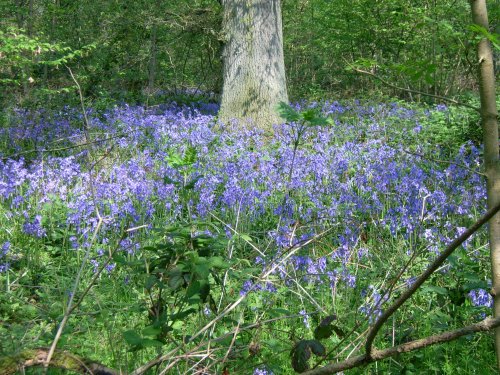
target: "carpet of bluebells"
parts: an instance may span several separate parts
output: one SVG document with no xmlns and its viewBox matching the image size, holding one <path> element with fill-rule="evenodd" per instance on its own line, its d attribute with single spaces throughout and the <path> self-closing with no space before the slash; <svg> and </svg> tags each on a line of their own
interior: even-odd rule
<svg viewBox="0 0 500 375">
<path fill-rule="evenodd" d="M 296 104 L 296 109 L 315 108 L 323 115 L 334 119 L 328 126 L 311 126 L 297 139 L 297 123 L 276 125 L 273 132 L 244 128 L 237 124 L 223 125 L 216 122 L 217 105 L 200 103 L 185 107 L 171 103 L 148 108 L 123 105 L 107 111 L 88 110 L 90 147 L 83 147 L 86 141 L 82 113 L 68 107 L 57 112 L 18 110 L 11 114 L 9 127 L 1 129 L 0 184 L 2 228 L 0 232 L 0 279 L 3 285 L 19 277 L 32 262 L 29 247 L 51 252 L 57 247 L 77 257 L 89 250 L 89 270 L 96 270 L 123 228 L 145 226 L 121 241 L 121 251 L 130 258 L 140 258 L 142 249 L 154 241 L 154 229 L 180 222 L 211 223 L 194 228 L 208 236 L 221 235 L 230 240 L 239 234 L 246 238 L 228 257 L 246 257 L 252 264 L 262 268 L 270 264 L 289 248 L 328 230 L 329 234 L 294 254 L 263 283 L 249 276 L 231 281 L 236 295 L 248 295 L 249 299 L 264 295 L 268 307 L 282 307 L 299 314 L 306 330 L 318 305 L 335 303 L 319 293 L 325 290 L 351 298 L 352 306 L 333 308 L 340 313 L 351 310 L 370 321 L 380 313 L 388 297 L 383 291 L 384 277 L 410 258 L 418 259 L 404 274 L 398 285 L 402 288 L 411 283 L 429 260 L 485 210 L 485 185 L 481 170 L 481 149 L 469 141 L 455 150 L 426 143 L 425 126 L 435 114 L 447 114 L 446 106 L 418 110 L 401 104 L 376 104 L 325 102 Z M 478 278 L 487 283 L 487 251 L 484 234 L 465 244 L 465 254 L 471 262 L 484 263 Z M 492 300 L 482 287 L 464 291 L 468 306 L 477 306 L 478 315 L 487 312 Z M 129 275 L 114 262 L 106 266 L 107 275 L 129 283 Z M 295 287 L 297 301 L 277 302 L 271 296 Z M 90 240 L 98 224 L 96 208 L 104 220 L 95 241 Z M 271 373 L 264 365 L 255 364 L 255 374 Z M 454 270 L 450 264 L 441 270 L 441 275 Z M 260 251 L 248 246 L 249 241 Z"/>
</svg>

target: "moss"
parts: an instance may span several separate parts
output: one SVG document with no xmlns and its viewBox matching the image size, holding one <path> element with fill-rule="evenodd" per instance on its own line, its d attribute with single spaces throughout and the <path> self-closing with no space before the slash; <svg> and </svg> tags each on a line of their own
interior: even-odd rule
<svg viewBox="0 0 500 375">
<path fill-rule="evenodd" d="M 15 374 L 24 367 L 43 366 L 44 361 L 47 357 L 49 350 L 44 348 L 40 348 L 36 349 L 26 349 L 19 353 L 8 356 L 0 357 L 0 375 L 8 375 Z M 117 372 L 102 365 L 64 351 L 56 351 L 54 354 L 49 367 L 61 368 L 70 371 L 81 373 L 106 374 L 112 375 L 117 374 Z"/>
</svg>

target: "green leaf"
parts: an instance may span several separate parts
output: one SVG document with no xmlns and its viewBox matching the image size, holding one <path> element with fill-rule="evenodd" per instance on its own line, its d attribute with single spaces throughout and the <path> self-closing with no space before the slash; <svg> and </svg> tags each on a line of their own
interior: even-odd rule
<svg viewBox="0 0 500 375">
<path fill-rule="evenodd" d="M 311 109 L 307 109 L 301 112 L 301 117 L 306 121 L 312 121 L 316 116 L 316 112 L 314 109 L 310 108 Z"/>
<path fill-rule="evenodd" d="M 130 346 L 139 347 L 142 345 L 143 339 L 139 334 L 139 333 L 133 330 L 129 330 L 122 333 L 122 334 L 125 340 Z"/>
<path fill-rule="evenodd" d="M 150 275 L 147 279 L 145 283 L 145 289 L 147 290 L 151 290 L 153 286 L 157 285 L 158 279 L 155 275 Z"/>
<path fill-rule="evenodd" d="M 199 281 L 195 281 L 191 283 L 190 284 L 186 291 L 186 298 L 190 299 L 189 298 L 200 293 L 201 288 L 201 284 Z"/>
<path fill-rule="evenodd" d="M 149 339 L 145 338 L 147 339 L 143 339 L 141 345 L 143 348 L 150 347 L 162 347 L 163 345 L 163 343 L 157 340 Z"/>
<path fill-rule="evenodd" d="M 204 262 L 200 262 L 194 266 L 194 272 L 198 275 L 200 279 L 204 280 L 207 279 L 210 273 L 210 264 L 206 261 Z"/>
<path fill-rule="evenodd" d="M 209 263 L 212 268 L 225 269 L 229 268 L 230 265 L 221 257 L 219 256 L 209 257 Z"/>
<path fill-rule="evenodd" d="M 268 311 L 268 313 L 271 317 L 275 317 L 291 315 L 291 312 L 285 309 L 277 308 L 276 308 Z"/>
<path fill-rule="evenodd" d="M 337 319 L 335 315 L 331 315 L 326 317 L 325 317 L 315 329 L 314 331 L 314 335 L 315 339 L 319 340 L 327 338 L 329 338 L 333 333 L 335 331 L 332 322 Z"/>
<path fill-rule="evenodd" d="M 208 297 L 209 301 L 209 306 L 212 313 L 217 314 L 218 314 L 217 304 L 216 303 L 211 294 L 210 293 Z"/>
<path fill-rule="evenodd" d="M 186 150 L 184 156 L 182 160 L 184 166 L 185 165 L 186 166 L 194 164 L 197 160 L 197 152 L 196 148 L 190 145 L 189 145 Z"/>
<path fill-rule="evenodd" d="M 185 185 L 184 188 L 186 190 L 190 190 L 194 189 L 196 183 L 202 178 L 203 178 L 203 175 L 198 175 Z"/>
<path fill-rule="evenodd" d="M 491 33 L 485 28 L 481 26 L 476 24 L 473 24 L 469 26 L 469 30 L 489 40 L 496 49 L 500 49 L 500 38 L 499 34 L 495 33 Z"/>
<path fill-rule="evenodd" d="M 146 327 L 142 330 L 142 335 L 144 336 L 155 337 L 159 334 L 161 333 L 161 328 L 155 325 L 151 325 Z"/>
<path fill-rule="evenodd" d="M 299 121 L 301 117 L 299 113 L 290 106 L 284 102 L 280 102 L 277 109 L 279 115 L 288 122 L 292 122 Z"/>
<path fill-rule="evenodd" d="M 426 292 L 432 292 L 441 295 L 448 295 L 448 291 L 446 288 L 440 287 L 433 285 L 424 285 L 421 290 L 425 293 Z"/>
<path fill-rule="evenodd" d="M 181 287 L 184 283 L 183 271 L 178 267 L 177 267 L 170 271 L 169 274 L 168 285 L 171 289 L 175 290 Z"/>
<path fill-rule="evenodd" d="M 250 236 L 246 234 L 239 234 L 239 237 L 243 240 L 249 242 L 253 241 L 252 240 Z"/>
<path fill-rule="evenodd" d="M 315 340 L 300 340 L 294 347 L 291 352 L 292 366 L 296 372 L 301 373 L 309 369 L 308 361 L 311 356 L 311 352 L 318 356 L 322 356 L 326 355 L 326 349 L 319 341 Z"/>
<path fill-rule="evenodd" d="M 185 325 L 185 322 L 181 320 L 176 320 L 172 325 L 173 330 L 180 331 L 178 330 L 183 330 Z"/>
<path fill-rule="evenodd" d="M 199 290 L 199 295 L 202 301 L 202 302 L 206 302 L 208 295 L 209 297 L 210 289 L 210 284 L 207 282 L 202 282 L 201 285 L 200 292 Z"/>
<path fill-rule="evenodd" d="M 170 320 L 174 322 L 180 320 L 182 320 L 188 316 L 198 311 L 192 308 L 188 308 L 190 309 L 187 309 L 171 315 L 169 318 Z"/>
<path fill-rule="evenodd" d="M 171 185 L 169 184 L 177 186 L 180 184 L 178 182 L 173 180 L 168 176 L 164 176 L 163 179 L 164 184 L 167 185 Z"/>
</svg>

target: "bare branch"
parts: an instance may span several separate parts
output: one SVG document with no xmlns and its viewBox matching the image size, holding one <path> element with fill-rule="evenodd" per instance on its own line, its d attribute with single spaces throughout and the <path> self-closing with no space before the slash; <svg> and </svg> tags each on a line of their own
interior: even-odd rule
<svg viewBox="0 0 500 375">
<path fill-rule="evenodd" d="M 63 147 L 53 148 L 32 149 L 16 153 L 6 156 L 0 158 L 2 161 L 18 157 L 19 156 L 35 153 L 48 153 L 55 152 L 64 151 L 77 148 L 91 146 L 89 145 L 101 143 L 115 139 L 129 136 L 130 133 L 124 134 L 118 134 L 104 138 L 98 139 L 88 142 Z"/>
<path fill-rule="evenodd" d="M 457 100 L 442 96 L 428 93 L 422 91 L 405 88 L 392 84 L 388 82 L 379 76 L 369 71 L 362 70 L 355 67 L 351 65 L 351 68 L 355 71 L 359 73 L 368 75 L 375 78 L 381 82 L 385 85 L 401 91 L 418 94 L 424 96 L 430 97 L 451 103 L 460 106 L 466 107 L 474 110 L 480 113 L 480 108 L 471 105 L 463 102 L 457 101 Z"/>
<path fill-rule="evenodd" d="M 342 361 L 343 362 L 333 363 L 321 368 L 317 368 L 302 374 L 306 375 L 327 375 L 337 373 L 349 369 L 364 365 L 403 353 L 414 351 L 433 345 L 448 342 L 464 336 L 476 333 L 489 331 L 500 326 L 500 318 L 488 318 L 478 323 L 451 331 L 448 331 L 417 340 L 382 350 L 374 350 L 371 356 L 365 354 Z"/>
<path fill-rule="evenodd" d="M 396 310 L 413 295 L 416 291 L 445 261 L 456 249 L 494 216 L 500 209 L 500 202 L 488 211 L 478 220 L 463 233 L 452 241 L 446 248 L 410 287 L 383 313 L 375 323 L 368 334 L 367 341 L 365 346 L 368 357 L 372 355 L 373 347 L 372 349 L 373 342 L 378 332 L 383 325 Z"/>
</svg>

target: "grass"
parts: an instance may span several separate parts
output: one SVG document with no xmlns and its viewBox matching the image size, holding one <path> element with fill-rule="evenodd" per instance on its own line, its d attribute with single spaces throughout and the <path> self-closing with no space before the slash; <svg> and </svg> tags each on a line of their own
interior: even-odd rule
<svg viewBox="0 0 500 375">
<path fill-rule="evenodd" d="M 484 182 L 481 173 L 481 149 L 468 140 L 473 116 L 440 106 L 427 108 L 396 103 L 301 103 L 295 113 L 308 115 L 277 127 L 273 138 L 254 130 L 215 126 L 214 108 L 166 105 L 148 109 L 140 107 L 120 107 L 90 113 L 92 139 L 101 141 L 84 148 L 81 144 L 81 115 L 73 108 L 58 112 L 18 111 L 1 131 L 4 158 L 0 166 L 0 242 L 3 246 L 0 305 L 0 356 L 15 353 L 24 348 L 48 347 L 67 308 L 70 292 L 78 299 L 97 274 L 98 278 L 66 326 L 58 347 L 127 372 L 170 350 L 178 350 L 167 362 L 150 370 L 160 372 L 168 365 L 171 373 L 192 373 L 207 366 L 209 373 L 252 374 L 265 373 L 292 374 L 291 348 L 305 340 L 313 340 L 318 326 L 330 316 L 329 332 L 312 345 L 323 344 L 329 361 L 359 353 L 368 326 L 448 242 L 485 210 Z M 483 231 L 454 256 L 381 331 L 375 345 L 385 347 L 475 322 L 489 312 L 487 300 L 480 300 L 470 293 L 488 288 L 489 270 L 486 237 Z M 401 356 L 348 373 L 399 374 L 495 374 L 493 340 L 488 333 Z M 206 330 L 202 328 L 240 298 L 241 302 Z M 74 289 L 75 277 L 85 259 L 81 281 Z M 297 251 L 283 263 L 278 263 L 291 251 Z M 313 365 L 320 357 L 313 355 L 308 364 Z M 93 167 L 90 175 L 86 152 Z M 273 266 L 276 271 L 261 274 Z"/>
</svg>

